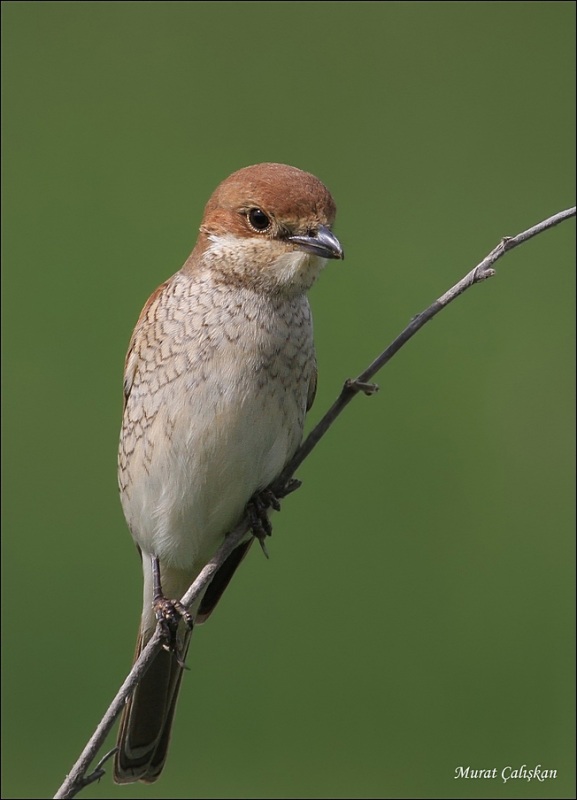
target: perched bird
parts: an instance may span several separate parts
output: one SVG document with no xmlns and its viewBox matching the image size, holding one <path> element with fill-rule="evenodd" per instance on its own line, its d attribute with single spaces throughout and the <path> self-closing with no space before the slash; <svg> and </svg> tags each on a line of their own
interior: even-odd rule
<svg viewBox="0 0 577 800">
<path fill-rule="evenodd" d="M 221 182 L 206 205 L 196 246 L 182 268 L 151 295 L 137 322 L 126 357 L 124 380 L 124 409 L 119 454 L 119 487 L 124 514 L 141 556 L 144 578 L 143 609 L 136 648 L 136 658 L 153 634 L 158 619 L 179 607 L 165 598 L 179 599 L 242 517 L 251 498 L 276 479 L 301 442 L 305 415 L 313 401 L 316 385 L 316 365 L 310 309 L 306 294 L 329 259 L 342 259 L 343 249 L 331 229 L 337 208 L 327 188 L 314 175 L 283 164 L 263 163 L 239 170 Z M 115 782 L 156 781 L 164 766 L 178 691 L 191 632 L 189 621 L 206 621 L 252 541 L 250 533 L 231 555 L 176 630 L 173 651 L 160 650 L 123 710 L 114 767 Z"/>
</svg>

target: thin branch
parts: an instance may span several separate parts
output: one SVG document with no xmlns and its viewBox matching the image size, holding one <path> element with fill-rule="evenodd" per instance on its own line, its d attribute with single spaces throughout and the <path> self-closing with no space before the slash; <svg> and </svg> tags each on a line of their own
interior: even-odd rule
<svg viewBox="0 0 577 800">
<path fill-rule="evenodd" d="M 86 772 L 115 722 L 125 703 L 149 665 L 154 655 L 160 648 L 161 635 L 158 628 L 155 633 L 132 668 L 128 676 L 119 690 L 73 768 L 53 798 L 74 798 L 79 791 L 92 782 L 92 775 L 85 777 Z"/>
<path fill-rule="evenodd" d="M 577 208 L 573 207 L 552 216 L 513 237 L 505 237 L 477 266 L 421 313 L 417 315 L 394 341 L 355 379 L 346 381 L 339 396 L 302 444 L 271 488 L 278 497 L 286 496 L 292 475 L 308 456 L 351 400 L 360 392 L 371 395 L 379 388 L 370 382 L 375 375 L 422 327 L 451 302 L 472 286 L 495 275 L 492 265 L 508 251 L 576 214 Z M 92 774 L 86 776 L 86 771 L 98 752 L 125 703 L 161 646 L 161 635 L 158 628 L 154 635 L 142 652 L 70 773 L 54 797 L 56 799 L 73 798 L 86 786 L 98 779 L 104 773 L 102 765 L 110 753 L 102 759 Z M 210 581 L 214 574 L 249 531 L 250 525 L 246 516 L 228 536 L 213 558 L 203 569 L 180 601 L 188 609 Z"/>
<path fill-rule="evenodd" d="M 370 383 L 377 372 L 428 322 L 438 313 L 470 287 L 495 275 L 492 265 L 506 253 L 522 243 L 568 219 L 576 215 L 576 207 L 572 207 L 548 218 L 513 237 L 504 237 L 498 245 L 472 270 L 421 313 L 414 317 L 409 324 L 377 358 L 355 379 L 346 381 L 339 396 L 320 421 L 310 433 L 273 485 L 273 491 L 278 490 L 282 496 L 282 488 L 318 443 L 351 400 L 360 392 L 371 394 L 379 388 Z"/>
<path fill-rule="evenodd" d="M 73 798 L 87 785 L 100 776 L 93 777 L 98 768 L 90 776 L 84 777 L 87 770 L 114 724 L 124 705 L 162 645 L 162 631 L 158 628 L 134 664 L 130 672 L 74 766 L 62 785 L 54 796 L 54 800 L 62 798 Z M 184 607 L 189 608 L 213 577 L 215 573 L 249 530 L 248 519 L 243 519 L 239 524 L 226 538 L 214 557 L 202 570 L 181 600 Z"/>
</svg>

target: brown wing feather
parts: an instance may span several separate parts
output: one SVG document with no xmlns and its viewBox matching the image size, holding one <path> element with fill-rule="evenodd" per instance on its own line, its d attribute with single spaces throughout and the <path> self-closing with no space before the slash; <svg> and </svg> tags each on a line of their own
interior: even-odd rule
<svg viewBox="0 0 577 800">
<path fill-rule="evenodd" d="M 198 610 L 195 622 L 198 624 L 205 622 L 213 611 L 233 576 L 236 570 L 246 555 L 254 538 L 252 538 L 247 541 L 243 542 L 234 549 L 227 559 L 215 574 L 204 595 Z"/>
<path fill-rule="evenodd" d="M 316 394 L 317 388 L 317 382 L 318 374 L 317 365 L 315 360 L 312 368 L 311 375 L 308 388 L 307 405 L 306 410 L 309 411 L 313 405 Z"/>
</svg>

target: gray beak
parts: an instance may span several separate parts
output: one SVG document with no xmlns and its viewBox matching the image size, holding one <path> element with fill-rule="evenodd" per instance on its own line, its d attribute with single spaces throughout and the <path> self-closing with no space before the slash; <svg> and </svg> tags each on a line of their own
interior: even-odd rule
<svg viewBox="0 0 577 800">
<path fill-rule="evenodd" d="M 320 225 L 316 231 L 312 231 L 307 235 L 302 236 L 296 235 L 287 237 L 289 241 L 297 245 L 298 249 L 327 259 L 344 259 L 344 253 L 340 243 L 336 236 L 327 227 Z"/>
</svg>

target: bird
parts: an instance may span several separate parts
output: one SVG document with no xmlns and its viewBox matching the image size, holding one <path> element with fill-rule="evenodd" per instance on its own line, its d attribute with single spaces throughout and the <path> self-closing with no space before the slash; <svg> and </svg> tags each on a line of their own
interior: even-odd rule
<svg viewBox="0 0 577 800">
<path fill-rule="evenodd" d="M 206 622 L 254 539 L 250 530 L 217 572 L 188 612 L 177 603 L 232 529 L 242 520 L 248 505 L 278 477 L 302 441 L 305 416 L 313 402 L 318 381 L 311 312 L 306 294 L 330 259 L 343 259 L 343 248 L 332 230 L 337 209 L 331 193 L 315 175 L 281 163 L 263 163 L 241 168 L 219 184 L 206 204 L 195 247 L 181 269 L 156 289 L 145 304 L 131 338 L 124 366 L 124 403 L 118 461 L 119 492 L 125 519 L 141 558 L 144 579 L 143 606 L 135 653 L 135 661 L 153 634 L 159 621 L 169 624 L 174 639 L 170 647 L 161 648 L 122 710 L 113 773 L 115 783 L 155 782 L 165 766 L 176 702 L 193 625 Z"/>
</svg>

